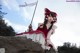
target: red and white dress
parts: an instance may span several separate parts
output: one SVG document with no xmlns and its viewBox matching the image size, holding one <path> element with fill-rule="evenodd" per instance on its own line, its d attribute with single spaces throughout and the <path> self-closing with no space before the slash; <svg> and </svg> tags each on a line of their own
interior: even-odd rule
<svg viewBox="0 0 80 53">
<path fill-rule="evenodd" d="M 50 36 L 54 33 L 56 28 L 57 28 L 54 24 L 49 32 L 48 30 L 51 24 L 47 24 L 49 25 L 44 28 L 44 29 L 41 27 L 39 27 L 43 25 L 42 23 L 37 29 L 37 30 L 42 31 L 44 35 L 43 36 L 45 40 L 46 45 L 46 49 L 48 46 L 48 49 L 51 47 L 55 48 L 54 47 L 51 41 L 50 40 Z"/>
<path fill-rule="evenodd" d="M 43 49 L 50 49 L 50 46 L 51 48 L 53 44 L 52 43 L 50 40 L 50 36 L 52 35 L 52 32 L 53 34 L 56 27 L 54 24 L 52 28 L 49 32 L 46 26 L 44 29 L 39 27 L 43 25 L 40 25 L 37 29 L 37 30 L 29 32 L 25 32 L 17 34 L 15 35 L 19 36 L 26 37 L 29 39 L 33 39 L 31 40 L 37 42 L 41 44 Z M 47 43 L 45 46 L 46 41 Z"/>
</svg>

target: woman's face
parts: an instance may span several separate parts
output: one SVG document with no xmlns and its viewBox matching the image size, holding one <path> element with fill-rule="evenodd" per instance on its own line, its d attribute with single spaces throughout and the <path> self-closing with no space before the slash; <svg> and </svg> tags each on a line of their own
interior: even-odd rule
<svg viewBox="0 0 80 53">
<path fill-rule="evenodd" d="M 52 16 L 47 16 L 48 18 L 47 19 L 49 23 L 50 21 L 50 24 L 53 20 L 54 22 L 54 20 Z"/>
</svg>

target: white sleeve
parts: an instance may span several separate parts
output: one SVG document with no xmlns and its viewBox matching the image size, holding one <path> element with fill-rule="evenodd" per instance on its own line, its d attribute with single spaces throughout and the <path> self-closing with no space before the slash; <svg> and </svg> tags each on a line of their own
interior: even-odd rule
<svg viewBox="0 0 80 53">
<path fill-rule="evenodd" d="M 50 36 L 55 33 L 55 29 L 58 27 L 55 25 L 53 25 L 52 29 L 48 32 L 47 37 L 47 39 L 50 39 Z"/>
<path fill-rule="evenodd" d="M 52 30 L 58 29 L 57 28 L 57 26 L 55 25 L 53 25 Z"/>
</svg>

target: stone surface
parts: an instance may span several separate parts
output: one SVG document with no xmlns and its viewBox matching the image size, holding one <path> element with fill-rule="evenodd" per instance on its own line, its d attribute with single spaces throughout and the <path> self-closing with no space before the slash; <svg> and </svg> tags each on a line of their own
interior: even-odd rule
<svg viewBox="0 0 80 53">
<path fill-rule="evenodd" d="M 44 50 L 43 49 L 40 44 L 37 43 L 32 41 L 31 39 L 27 39 L 26 37 L 19 37 L 9 36 L 5 37 L 7 36 L 3 37 L 5 36 L 0 36 L 0 48 L 5 48 L 5 53 L 45 53 L 45 52 L 46 51 L 46 53 L 50 53 L 54 53 L 53 49 L 48 50 Z"/>
</svg>

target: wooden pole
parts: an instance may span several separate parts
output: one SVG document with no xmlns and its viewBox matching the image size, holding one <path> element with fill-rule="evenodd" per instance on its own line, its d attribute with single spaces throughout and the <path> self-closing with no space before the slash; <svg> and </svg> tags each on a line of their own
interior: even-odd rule
<svg viewBox="0 0 80 53">
<path fill-rule="evenodd" d="M 38 1 L 38 0 L 37 1 L 34 11 L 32 18 L 30 25 L 32 25 L 33 20 L 35 13 L 37 7 Z"/>
</svg>

